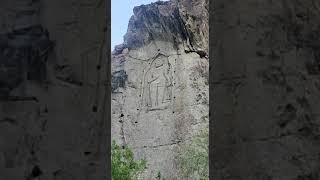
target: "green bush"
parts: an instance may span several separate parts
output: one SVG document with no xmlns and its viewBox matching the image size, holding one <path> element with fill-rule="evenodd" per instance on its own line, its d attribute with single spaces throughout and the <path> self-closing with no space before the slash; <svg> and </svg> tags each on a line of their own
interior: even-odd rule
<svg viewBox="0 0 320 180">
<path fill-rule="evenodd" d="M 199 134 L 193 137 L 191 141 L 185 144 L 182 148 L 183 149 L 180 155 L 180 165 L 182 173 L 185 177 L 202 180 L 208 180 L 209 178 L 209 162 L 208 158 L 209 132 L 207 128 L 203 130 L 199 133 Z"/>
<path fill-rule="evenodd" d="M 134 160 L 133 152 L 132 151 L 129 147 L 125 146 L 124 148 L 120 146 L 114 141 L 112 143 L 111 160 L 112 158 L 112 180 L 129 180 L 136 179 L 137 175 L 143 171 L 146 167 L 146 161 L 144 160 Z"/>
</svg>

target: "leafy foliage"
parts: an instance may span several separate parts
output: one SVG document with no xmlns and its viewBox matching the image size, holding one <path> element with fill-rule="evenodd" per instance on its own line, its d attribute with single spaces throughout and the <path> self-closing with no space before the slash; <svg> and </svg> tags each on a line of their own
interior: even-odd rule
<svg viewBox="0 0 320 180">
<path fill-rule="evenodd" d="M 135 179 L 137 175 L 143 171 L 146 167 L 146 161 L 144 160 L 134 160 L 133 152 L 132 151 L 129 147 L 125 146 L 124 148 L 120 146 L 114 141 L 112 143 L 112 152 L 111 150 L 112 158 L 112 180 L 130 180 Z"/>
<path fill-rule="evenodd" d="M 181 170 L 184 176 L 187 177 L 191 177 L 194 179 L 204 180 L 208 180 L 209 178 L 209 162 L 208 158 L 209 132 L 207 128 L 201 131 L 198 135 L 194 136 L 192 140 L 189 143 L 185 144 L 184 150 L 183 151 L 180 156 L 180 164 Z"/>
</svg>

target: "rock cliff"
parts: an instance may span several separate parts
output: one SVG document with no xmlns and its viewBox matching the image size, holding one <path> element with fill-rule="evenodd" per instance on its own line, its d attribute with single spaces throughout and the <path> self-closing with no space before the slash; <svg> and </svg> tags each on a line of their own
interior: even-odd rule
<svg viewBox="0 0 320 180">
<path fill-rule="evenodd" d="M 272 1 L 238 0 L 227 1 L 223 0 L 217 0 L 212 2 L 215 8 L 215 14 L 209 17 L 213 27 L 211 36 L 219 38 L 212 40 L 211 51 L 214 59 L 213 74 L 210 85 L 213 89 L 211 105 L 215 120 L 213 137 L 210 143 L 214 151 L 210 154 L 214 157 L 211 164 L 213 168 L 212 174 L 215 179 L 238 180 L 256 179 L 261 180 L 313 180 L 320 179 L 319 128 L 320 119 L 319 112 L 320 88 L 319 50 L 320 46 L 319 41 L 320 24 L 319 17 L 319 1 L 288 0 Z"/>
<path fill-rule="evenodd" d="M 44 0 L 21 0 L 17 1 L 3 0 L 0 4 L 1 15 L 0 20 L 0 168 L 0 179 L 24 179 L 28 180 L 39 179 L 73 180 L 96 179 L 106 179 L 106 158 L 108 154 L 106 147 L 107 134 L 106 119 L 108 112 L 106 105 L 109 100 L 106 85 L 108 70 L 105 59 L 106 55 L 105 36 L 109 31 L 105 32 L 105 6 L 104 1 L 86 1 L 60 0 L 56 1 Z"/>
<path fill-rule="evenodd" d="M 202 0 L 173 0 L 164 2 L 157 2 L 133 8 L 134 14 L 130 20 L 123 44 L 116 46 L 112 54 L 112 138 L 122 144 L 133 148 L 136 158 L 146 158 L 148 169 L 141 175 L 145 179 L 154 179 L 159 170 L 166 179 L 181 179 L 178 155 L 181 150 L 181 145 L 185 143 L 200 130 L 208 127 L 208 109 L 209 105 L 208 94 L 208 69 L 209 65 L 208 48 L 208 38 L 209 34 L 208 23 L 208 1 Z"/>
</svg>

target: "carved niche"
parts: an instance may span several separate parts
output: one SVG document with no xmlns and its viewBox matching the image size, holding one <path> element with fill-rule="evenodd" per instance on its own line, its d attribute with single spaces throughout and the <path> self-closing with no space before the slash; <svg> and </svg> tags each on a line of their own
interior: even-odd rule
<svg viewBox="0 0 320 180">
<path fill-rule="evenodd" d="M 148 109 L 153 108 L 151 109 L 158 108 L 164 106 L 168 104 L 172 101 L 173 92 L 173 84 L 172 67 L 167 56 L 160 53 L 150 60 L 146 67 L 144 71 L 143 76 L 141 87 L 141 103 L 142 107 L 147 107 Z"/>
</svg>

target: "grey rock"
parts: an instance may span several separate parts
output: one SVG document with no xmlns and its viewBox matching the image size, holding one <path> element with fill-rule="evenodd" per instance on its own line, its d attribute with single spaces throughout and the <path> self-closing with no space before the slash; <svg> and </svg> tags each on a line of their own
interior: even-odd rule
<svg viewBox="0 0 320 180">
<path fill-rule="evenodd" d="M 112 58 L 112 83 L 113 87 L 112 100 L 112 138 L 123 145 L 127 145 L 132 148 L 137 159 L 143 158 L 147 160 L 147 170 L 141 174 L 140 179 L 154 179 L 159 171 L 165 179 L 185 179 L 180 171 L 179 156 L 183 144 L 189 141 L 191 137 L 201 129 L 208 127 L 208 71 L 209 67 L 208 46 L 208 24 L 207 1 L 200 1 L 176 1 L 158 2 L 140 6 L 134 8 L 134 13 L 129 22 L 128 30 L 124 38 L 124 44 L 115 47 Z"/>
<path fill-rule="evenodd" d="M 213 75 L 210 79 L 213 88 L 211 112 L 215 121 L 212 126 L 214 133 L 210 143 L 213 149 L 211 166 L 214 168 L 211 175 L 216 179 L 267 179 L 278 180 L 319 179 L 319 169 L 320 165 L 319 156 L 319 96 L 318 82 L 319 78 L 318 58 L 319 51 L 318 47 L 319 37 L 319 2 L 298 0 L 292 1 L 283 0 L 279 1 L 255 1 L 247 0 L 223 1 L 217 0 L 211 4 L 215 7 L 214 22 L 212 45 L 211 51 L 215 60 L 213 64 Z"/>
<path fill-rule="evenodd" d="M 12 180 L 21 179 L 33 180 L 37 179 L 64 180 L 107 179 L 106 175 L 110 165 L 108 159 L 108 151 L 105 147 L 108 139 L 107 127 L 108 102 L 107 81 L 109 74 L 105 59 L 111 54 L 107 50 L 104 42 L 105 36 L 110 30 L 104 31 L 106 25 L 104 1 L 91 3 L 70 0 L 62 1 L 22 0 L 17 1 L 3 0 L 0 4 L 1 13 L 0 22 L 0 179 L 8 179 Z"/>
</svg>

